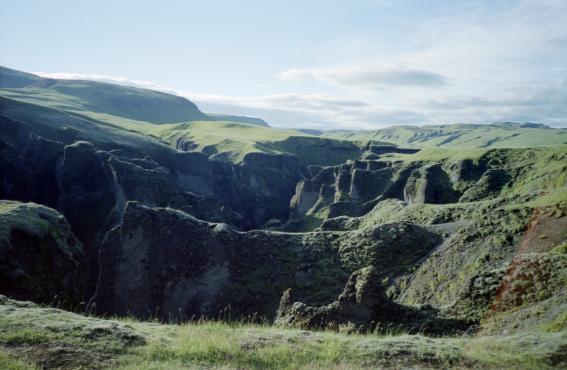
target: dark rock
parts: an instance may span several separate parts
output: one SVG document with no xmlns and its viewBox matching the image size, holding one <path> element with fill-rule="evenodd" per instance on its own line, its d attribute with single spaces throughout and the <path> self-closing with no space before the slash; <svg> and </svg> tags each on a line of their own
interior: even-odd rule
<svg viewBox="0 0 567 370">
<path fill-rule="evenodd" d="M 458 195 L 453 188 L 452 183 L 446 172 L 442 169 L 440 165 L 431 165 L 429 166 L 424 166 L 414 170 L 408 178 L 404 191 L 404 200 L 409 203 L 427 203 L 440 204 L 453 203 L 458 200 Z"/>
<path fill-rule="evenodd" d="M 275 321 L 276 325 L 296 327 L 307 329 L 319 328 L 359 332 L 386 331 L 393 328 L 410 332 L 422 331 L 431 334 L 451 333 L 465 330 L 471 324 L 466 321 L 447 319 L 438 316 L 436 311 L 430 307 L 418 307 L 402 306 L 388 299 L 380 282 L 380 275 L 373 266 L 353 272 L 345 286 L 343 291 L 334 302 L 324 306 L 316 307 L 295 301 L 291 288 L 283 292 Z"/>
<path fill-rule="evenodd" d="M 0 293 L 16 299 L 55 304 L 73 308 L 80 303 L 84 293 L 86 277 L 82 272 L 85 267 L 85 262 L 81 244 L 73 234 L 70 227 L 65 218 L 53 209 L 32 203 L 23 203 L 11 201 L 0 201 Z"/>
<path fill-rule="evenodd" d="M 224 224 L 210 224 L 179 211 L 161 208 L 151 208 L 130 201 L 125 208 L 122 224 L 108 233 L 101 247 L 99 281 L 95 298 L 97 312 L 122 315 L 131 314 L 142 317 L 155 316 L 177 319 L 203 315 L 217 318 L 229 305 L 233 318 L 255 315 L 270 318 L 274 315 L 281 292 L 288 287 L 294 288 L 307 303 L 319 304 L 327 302 L 340 293 L 350 273 L 363 267 L 374 266 L 380 276 L 394 276 L 405 271 L 437 243 L 436 236 L 415 225 L 384 225 L 343 234 L 321 233 L 289 234 L 263 231 L 238 232 Z"/>
</svg>

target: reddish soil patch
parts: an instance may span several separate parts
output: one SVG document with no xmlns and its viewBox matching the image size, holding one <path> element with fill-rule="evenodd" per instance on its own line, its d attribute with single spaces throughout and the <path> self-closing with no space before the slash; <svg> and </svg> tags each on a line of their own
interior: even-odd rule
<svg viewBox="0 0 567 370">
<path fill-rule="evenodd" d="M 540 253 L 547 252 L 555 246 L 567 238 L 567 218 L 564 210 L 555 209 L 551 210 L 535 209 L 524 234 L 522 240 L 517 248 L 517 254 L 532 253 Z"/>
</svg>

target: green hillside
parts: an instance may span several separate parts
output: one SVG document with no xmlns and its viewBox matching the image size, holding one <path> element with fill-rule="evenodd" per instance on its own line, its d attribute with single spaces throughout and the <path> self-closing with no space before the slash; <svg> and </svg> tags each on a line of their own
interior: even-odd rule
<svg viewBox="0 0 567 370">
<path fill-rule="evenodd" d="M 529 123 L 494 123 L 489 125 L 464 124 L 425 126 L 395 126 L 379 130 L 365 131 L 336 131 L 322 134 L 323 137 L 355 141 L 372 140 L 389 142 L 404 147 L 424 148 L 431 147 L 454 148 L 511 148 L 534 147 L 567 144 L 567 129 L 553 129 L 544 125 Z"/>
<path fill-rule="evenodd" d="M 38 76 L 32 74 L 11 69 L 0 66 L 0 88 L 21 88 L 29 85 L 38 81 L 42 80 L 42 78 Z"/>
<path fill-rule="evenodd" d="M 349 141 L 321 138 L 305 134 L 295 130 L 287 130 L 230 122 L 218 122 L 214 124 L 204 121 L 198 121 L 181 124 L 155 126 L 146 129 L 146 132 L 158 137 L 173 146 L 179 145 L 183 141 L 193 143 L 192 150 L 200 151 L 208 155 L 214 155 L 219 159 L 224 159 L 234 162 L 240 162 L 246 154 L 253 152 L 259 152 L 275 154 L 295 154 L 303 165 L 311 164 L 334 165 L 357 157 L 360 153 L 359 147 Z"/>
<path fill-rule="evenodd" d="M 323 133 L 314 131 L 278 129 L 270 128 L 263 119 L 231 115 L 207 114 L 200 111 L 196 105 L 184 98 L 169 94 L 131 87 L 90 81 L 45 79 L 31 74 L 0 67 L 0 96 L 40 106 L 58 109 L 79 116 L 107 124 L 102 127 L 149 135 L 179 149 L 200 151 L 219 160 L 239 163 L 247 153 L 255 152 L 297 155 L 302 166 L 308 163 L 328 165 L 337 164 L 349 159 L 357 158 L 362 147 L 369 142 L 413 148 L 513 148 L 547 146 L 567 143 L 567 129 L 553 129 L 537 124 L 502 123 L 489 125 L 475 125 L 465 124 L 416 127 L 412 126 L 400 126 L 374 131 L 339 131 Z"/>
<path fill-rule="evenodd" d="M 242 116 L 233 115 L 219 114 L 210 114 L 209 112 L 208 116 L 218 121 L 226 121 L 242 123 L 256 125 L 265 127 L 269 127 L 268 123 L 261 118 Z"/>
<path fill-rule="evenodd" d="M 64 368 L 195 369 L 528 368 L 533 369 L 567 367 L 567 149 L 564 130 L 533 124 L 458 125 L 391 128 L 372 132 L 326 132 L 272 128 L 260 120 L 241 116 L 205 115 L 192 102 L 173 95 L 129 87 L 85 81 L 53 80 L 2 68 L 4 88 L 0 88 L 0 369 Z"/>
<path fill-rule="evenodd" d="M 294 154 L 300 157 L 299 162 L 306 166 L 307 162 L 328 165 L 334 165 L 349 159 L 354 159 L 361 153 L 357 145 L 348 141 L 322 138 L 292 130 L 270 128 L 263 120 L 249 117 L 226 115 L 205 115 L 191 102 L 184 98 L 159 92 L 131 87 L 90 81 L 45 79 L 31 74 L 2 68 L 0 74 L 13 88 L 0 88 L 0 97 L 10 98 L 2 101 L 6 108 L 16 102 L 29 103 L 36 107 L 52 108 L 71 114 L 65 119 L 85 119 L 98 123 L 98 129 L 103 136 L 105 131 L 110 131 L 114 135 L 129 135 L 136 133 L 150 140 L 166 142 L 174 148 L 199 151 L 223 161 L 239 163 L 247 153 L 256 152 L 275 154 Z M 13 109 L 36 111 L 30 104 L 24 109 L 17 105 Z M 304 160 L 304 154 L 308 154 L 312 159 Z M 179 143 L 186 143 L 186 147 L 182 148 Z M 49 112 L 41 109 L 37 112 Z M 314 153 L 311 148 L 318 148 Z"/>
<path fill-rule="evenodd" d="M 72 111 L 79 113 L 83 111 L 110 115 L 135 120 L 140 120 L 156 124 L 171 123 L 198 120 L 206 120 L 211 119 L 199 110 L 193 103 L 184 98 L 155 91 L 90 81 L 43 79 L 21 89 L 3 90 L 1 94 L 5 96 L 34 103 Z"/>
</svg>

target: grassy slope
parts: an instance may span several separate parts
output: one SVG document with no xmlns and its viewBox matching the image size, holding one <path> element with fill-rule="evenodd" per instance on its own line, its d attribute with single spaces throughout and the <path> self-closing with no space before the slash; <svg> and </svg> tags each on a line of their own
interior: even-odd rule
<svg viewBox="0 0 567 370">
<path fill-rule="evenodd" d="M 3 95 L 13 98 L 81 113 L 82 111 L 108 114 L 114 116 L 136 120 L 141 120 L 157 124 L 181 122 L 196 120 L 209 120 L 208 116 L 198 110 L 194 104 L 186 99 L 177 96 L 149 90 L 90 81 L 44 80 L 21 89 L 4 89 Z"/>
<path fill-rule="evenodd" d="M 0 106 L 4 116 L 24 122 L 59 129 L 66 127 L 82 132 L 87 140 L 94 137 L 98 140 L 128 142 L 135 146 L 144 146 L 148 144 L 175 147 L 178 139 L 194 141 L 196 145 L 195 150 L 202 151 L 207 149 L 226 154 L 227 159 L 236 163 L 240 162 L 246 154 L 252 152 L 297 154 L 304 162 L 328 165 L 336 164 L 358 157 L 360 152 L 358 146 L 354 143 L 315 137 L 292 130 L 285 130 L 240 123 L 216 121 L 196 121 L 184 123 L 158 125 L 147 122 L 120 117 L 104 113 L 88 111 L 79 107 L 71 108 L 67 105 L 59 105 L 60 100 L 46 100 L 24 97 L 20 94 L 13 95 L 12 90 L 0 90 Z"/>
<path fill-rule="evenodd" d="M 148 90 L 89 81 L 73 81 L 41 79 L 37 80 L 29 79 L 34 76 L 13 70 L 16 86 L 20 83 L 28 86 L 21 88 L 0 88 L 0 97 L 6 98 L 47 108 L 58 109 L 95 122 L 102 130 L 123 131 L 130 133 L 137 132 L 143 135 L 166 141 L 174 146 L 179 138 L 195 141 L 197 151 L 207 148 L 212 152 L 224 153 L 224 158 L 234 162 L 240 162 L 247 153 L 254 152 L 295 154 L 303 158 L 309 158 L 307 162 L 327 165 L 340 163 L 357 157 L 359 153 L 357 143 L 321 138 L 292 130 L 276 129 L 261 125 L 263 121 L 237 116 L 218 116 L 210 117 L 200 112 L 194 104 L 183 98 L 168 94 Z M 5 79 L 13 73 L 7 74 L 6 69 L 1 69 L 0 75 Z M 317 151 L 307 151 L 306 146 L 318 147 Z M 240 122 L 228 121 L 232 118 Z"/>
<path fill-rule="evenodd" d="M 219 114 L 212 114 L 208 113 L 208 116 L 212 118 L 217 121 L 225 121 L 241 123 L 250 124 L 265 127 L 269 127 L 268 123 L 262 119 L 253 117 L 233 115 Z"/>
<path fill-rule="evenodd" d="M 11 99 L 0 96 L 0 115 L 23 124 L 33 126 L 36 133 L 42 135 L 45 130 L 52 132 L 58 132 L 62 135 L 78 135 L 81 139 L 94 141 L 102 145 L 108 144 L 113 147 L 117 144 L 124 144 L 150 152 L 156 149 L 163 150 L 172 150 L 167 144 L 157 138 L 123 126 L 94 119 L 87 116 L 34 104 Z"/>
<path fill-rule="evenodd" d="M 455 162 L 466 159 L 478 161 L 482 158 L 500 162 L 500 167 L 516 174 L 517 181 L 504 188 L 503 194 L 513 193 L 512 194 L 542 190 L 549 190 L 558 188 L 563 189 L 567 184 L 567 145 L 559 145 L 550 147 L 538 148 L 512 149 L 497 149 L 471 148 L 463 150 L 451 149 L 426 148 L 414 154 L 391 154 L 387 156 L 387 160 L 402 161 L 407 163 L 416 162 Z"/>
<path fill-rule="evenodd" d="M 219 153 L 226 153 L 231 161 L 238 162 L 242 160 L 245 155 L 251 152 L 259 152 L 277 154 L 287 153 L 297 155 L 301 164 L 313 164 L 332 165 L 342 163 L 349 159 L 355 159 L 360 153 L 360 149 L 356 144 L 345 141 L 333 140 L 311 136 L 294 130 L 287 130 L 228 122 L 217 122 L 213 125 L 208 122 L 199 121 L 182 124 L 155 126 L 147 128 L 145 132 L 162 139 L 174 147 L 178 140 L 185 139 L 193 141 L 196 145 L 195 150 L 207 152 L 209 150 L 213 150 Z"/>
<path fill-rule="evenodd" d="M 180 325 L 166 325 L 128 320 L 107 320 L 83 316 L 34 304 L 7 300 L 0 296 L 0 367 L 10 369 L 30 369 L 44 367 L 78 368 L 165 369 L 200 368 L 292 369 L 349 369 L 387 367 L 413 367 L 422 368 L 457 367 L 539 369 L 559 367 L 567 361 L 562 348 L 567 341 L 566 331 L 516 333 L 506 336 L 493 336 L 477 337 L 471 336 L 434 338 L 396 333 L 384 336 L 372 335 L 348 335 L 332 332 L 311 332 L 240 323 L 197 322 Z"/>
<path fill-rule="evenodd" d="M 357 141 L 372 140 L 390 142 L 399 146 L 420 148 L 437 147 L 461 149 L 466 148 L 511 148 L 536 147 L 563 144 L 567 144 L 567 129 L 555 129 L 535 127 L 525 127 L 525 125 L 512 124 L 474 125 L 457 124 L 451 125 L 412 127 L 408 126 L 399 126 L 373 131 L 340 131 L 328 133 L 322 136 L 332 138 Z"/>
<path fill-rule="evenodd" d="M 38 76 L 32 74 L 19 71 L 7 68 L 0 66 L 0 88 L 19 88 L 27 86 L 41 80 L 42 78 Z"/>
<path fill-rule="evenodd" d="M 208 122 L 198 121 L 189 123 L 158 126 L 151 127 L 145 130 L 146 133 L 159 137 L 174 146 L 179 139 L 185 139 L 193 141 L 197 145 L 195 149 L 199 151 L 206 150 L 207 147 L 214 148 L 220 153 L 228 153 L 229 157 L 236 162 L 240 161 L 247 153 L 256 152 L 278 153 L 279 152 L 261 143 L 285 140 L 292 136 L 297 136 L 304 137 L 309 136 L 293 130 L 282 130 L 252 125 L 224 121 L 219 121 L 214 124 Z"/>
</svg>

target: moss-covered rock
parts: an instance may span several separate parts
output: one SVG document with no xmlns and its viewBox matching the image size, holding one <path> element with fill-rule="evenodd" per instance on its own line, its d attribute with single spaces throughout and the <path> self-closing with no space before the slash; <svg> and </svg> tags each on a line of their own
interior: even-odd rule
<svg viewBox="0 0 567 370">
<path fill-rule="evenodd" d="M 323 304 L 332 301 L 340 292 L 352 271 L 373 265 L 380 276 L 393 278 L 404 272 L 432 249 L 438 241 L 437 235 L 415 225 L 382 225 L 349 233 L 334 233 L 324 232 L 297 234 L 262 231 L 238 232 L 227 225 L 206 223 L 175 209 L 151 208 L 130 201 L 126 207 L 121 225 L 108 233 L 102 245 L 101 267 L 95 300 L 98 312 L 144 316 L 157 315 L 164 318 L 203 315 L 215 317 L 229 309 L 234 318 L 250 315 L 273 317 L 282 291 L 291 287 L 297 291 L 302 300 L 310 304 Z"/>
<path fill-rule="evenodd" d="M 482 329 L 484 333 L 495 333 L 512 332 L 526 330 L 561 331 L 567 330 L 567 318 L 565 314 L 567 310 L 567 256 L 550 253 L 531 253 L 520 255 L 514 258 L 510 264 L 503 279 L 496 292 L 494 300 L 482 323 Z"/>
<path fill-rule="evenodd" d="M 87 278 L 83 271 L 86 265 L 81 243 L 75 237 L 64 217 L 53 209 L 32 203 L 23 203 L 11 201 L 0 201 L 0 293 L 18 299 L 47 303 L 59 304 L 66 307 L 73 307 L 82 301 Z"/>
<path fill-rule="evenodd" d="M 277 313 L 275 325 L 297 327 L 305 329 L 319 328 L 360 332 L 379 332 L 393 329 L 410 332 L 425 332 L 431 334 L 436 334 L 461 331 L 466 329 L 472 321 L 463 320 L 445 319 L 437 316 L 437 311 L 430 307 L 413 307 L 400 305 L 388 299 L 380 282 L 381 276 L 374 267 L 368 267 L 356 271 L 351 275 L 342 292 L 333 302 L 327 305 L 318 307 L 311 306 L 295 301 L 293 292 L 290 288 L 283 293 Z"/>
</svg>

